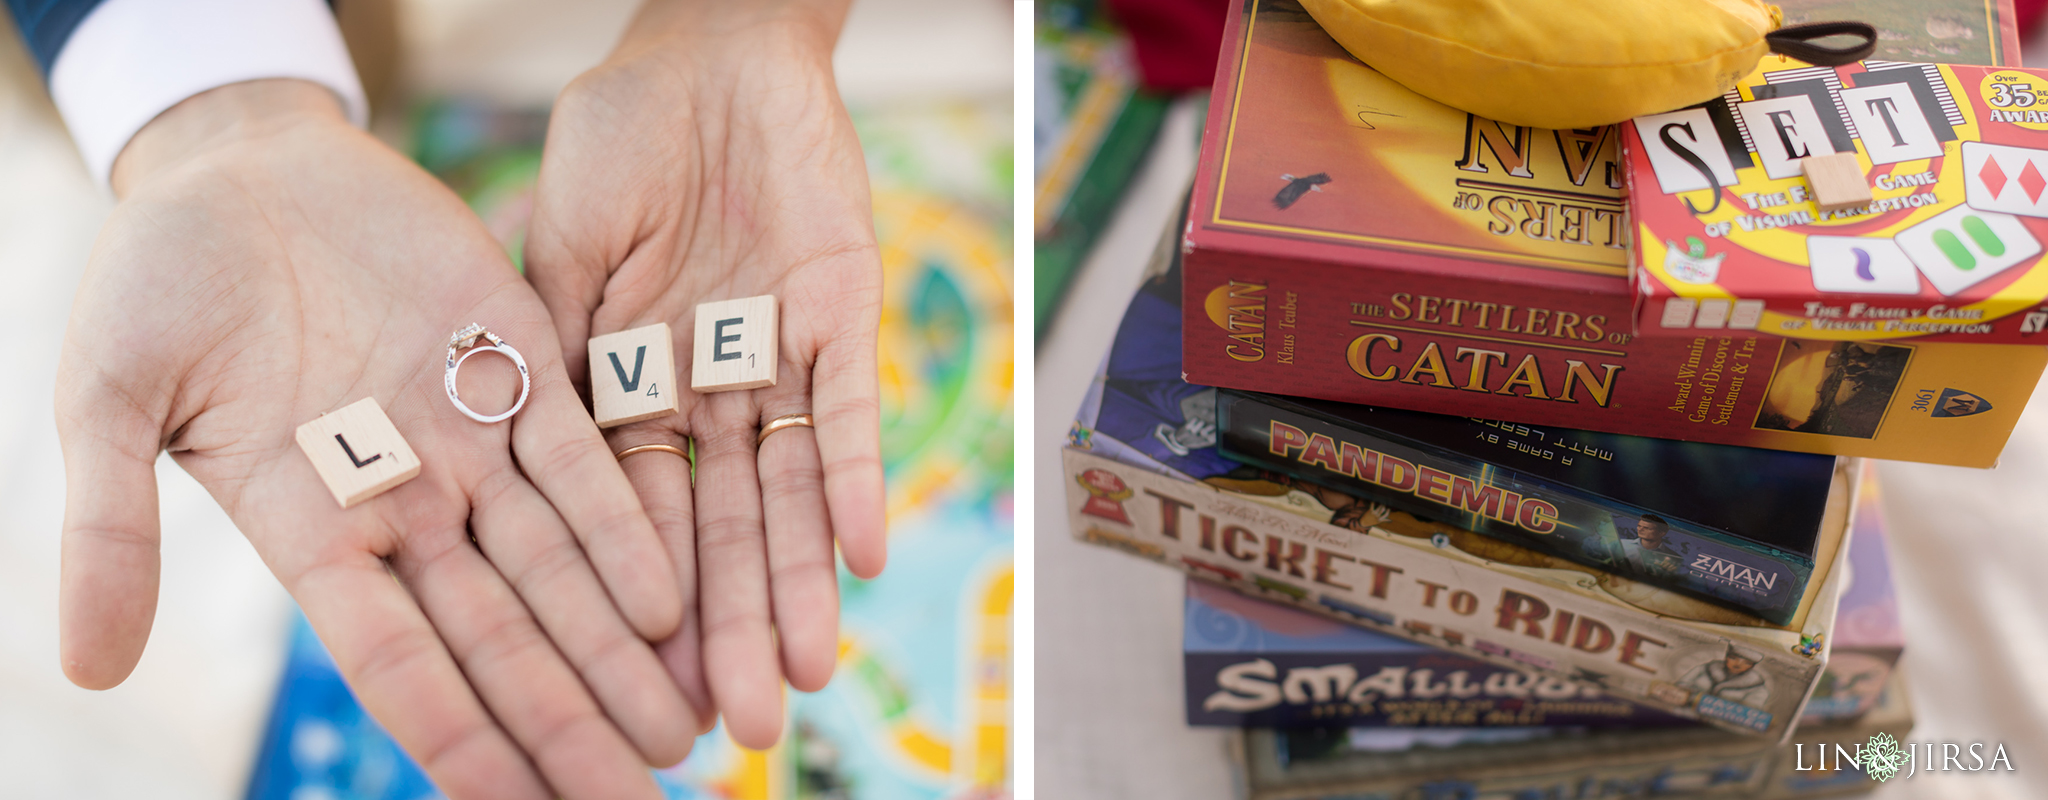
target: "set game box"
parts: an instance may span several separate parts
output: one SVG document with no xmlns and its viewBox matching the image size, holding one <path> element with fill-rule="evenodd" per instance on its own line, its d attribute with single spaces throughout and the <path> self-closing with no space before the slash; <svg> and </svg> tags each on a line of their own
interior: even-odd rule
<svg viewBox="0 0 2048 800">
<path fill-rule="evenodd" d="M 2042 267 L 2048 210 L 2048 71 L 1875 60 L 1831 68 L 1769 57 L 1723 97 L 1692 108 L 1641 117 L 1621 127 L 1628 213 L 1636 230 L 1632 273 L 1639 294 L 1635 329 L 1643 335 L 1688 337 L 1745 330 L 1818 341 L 1898 340 L 2020 344 L 2048 344 L 2048 267 Z M 1828 156 L 1854 165 L 1846 174 L 1870 198 L 1866 203 L 1825 210 L 1805 169 L 1810 159 Z"/>
<path fill-rule="evenodd" d="M 1817 453 L 1983 466 L 1993 465 L 2048 359 L 2048 349 L 2017 345 L 1841 341 L 1789 338 L 1742 330 L 1694 330 L 1691 336 L 1637 335 L 1628 264 L 1632 236 L 1623 194 L 1622 126 L 1558 132 L 1499 124 L 1423 98 L 1351 58 L 1299 6 L 1280 0 L 1249 0 L 1229 22 L 1185 233 L 1185 366 L 1188 380 L 1207 385 L 1569 428 Z M 2012 61 L 2007 6 L 1987 2 L 1958 18 L 1977 46 L 1944 60 Z M 1918 9 L 1836 2 L 1827 12 L 1899 31 L 1926 25 Z M 1876 58 L 1918 58 L 1896 38 L 1883 39 Z M 1803 12 L 1801 3 L 1786 3 L 1788 19 Z"/>
<path fill-rule="evenodd" d="M 1217 450 L 1212 388 L 1185 383 L 1173 343 L 1181 336 L 1179 270 L 1165 269 L 1149 277 L 1127 310 L 1101 374 L 1085 400 L 1064 450 L 1068 518 L 1076 537 L 1147 558 L 1230 588 L 1496 665 L 1533 670 L 1668 713 L 1771 739 L 1786 736 L 1822 670 L 1842 579 L 1839 566 L 1851 503 L 1843 497 L 1828 508 L 1813 576 L 1790 623 L 1779 625 L 1745 613 L 1386 507 L 1360 497 L 1225 459 Z"/>
<path fill-rule="evenodd" d="M 1610 572 L 1743 609 L 1774 622 L 1789 622 L 1805 589 L 1830 491 L 1846 491 L 1834 485 L 1836 457 L 1552 428 L 1222 389 L 1216 400 L 1220 452 L 1226 457 L 1366 497 L 1406 512 L 1449 523 Z"/>
</svg>

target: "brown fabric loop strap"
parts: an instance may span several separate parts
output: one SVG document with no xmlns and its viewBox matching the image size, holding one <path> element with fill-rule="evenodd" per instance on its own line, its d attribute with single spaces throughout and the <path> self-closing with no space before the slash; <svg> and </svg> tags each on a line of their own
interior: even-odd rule
<svg viewBox="0 0 2048 800">
<path fill-rule="evenodd" d="M 1867 23 L 1850 21 L 1835 21 L 1787 26 L 1765 35 L 1765 39 L 1772 52 L 1819 66 L 1840 66 L 1865 59 L 1874 52 L 1877 42 L 1877 34 L 1874 27 Z M 1849 47 L 1831 47 L 1814 44 L 1815 40 L 1838 35 L 1860 37 L 1862 43 Z"/>
</svg>

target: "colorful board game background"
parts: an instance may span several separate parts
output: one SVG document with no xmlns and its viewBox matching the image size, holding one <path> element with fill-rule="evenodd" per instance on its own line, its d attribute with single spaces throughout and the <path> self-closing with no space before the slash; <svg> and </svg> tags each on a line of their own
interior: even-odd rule
<svg viewBox="0 0 2048 800">
<path fill-rule="evenodd" d="M 1011 126 L 1007 102 L 905 105 L 854 111 L 874 189 L 874 210 L 885 273 L 881 340 L 884 455 L 887 467 L 891 562 L 882 577 L 862 582 L 841 571 L 842 616 L 839 666 L 828 689 L 794 696 L 783 743 L 761 753 L 738 748 L 718 729 L 704 736 L 684 764 L 656 773 L 669 798 L 717 800 L 996 798 L 1009 796 L 1012 556 L 1012 354 L 1010 234 Z M 316 638 L 301 619 L 294 622 L 287 664 L 246 793 L 249 800 L 423 800 L 440 796 L 413 763 L 356 704 Z M 545 129 L 544 113 L 496 109 L 484 103 L 446 100 L 422 104 L 411 120 L 415 158 L 458 190 L 518 259 Z"/>
</svg>

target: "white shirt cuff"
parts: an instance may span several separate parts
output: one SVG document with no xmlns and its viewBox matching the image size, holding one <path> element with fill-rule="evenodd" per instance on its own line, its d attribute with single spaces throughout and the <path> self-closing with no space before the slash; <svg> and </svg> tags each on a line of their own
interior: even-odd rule
<svg viewBox="0 0 2048 800">
<path fill-rule="evenodd" d="M 134 134 L 158 115 L 186 98 L 223 85 L 264 78 L 297 78 L 326 86 L 338 96 L 349 119 L 359 126 L 367 124 L 367 101 L 332 13 L 322 0 L 105 0 L 77 26 L 50 70 L 50 92 L 95 180 L 105 186 L 116 158 Z"/>
</svg>

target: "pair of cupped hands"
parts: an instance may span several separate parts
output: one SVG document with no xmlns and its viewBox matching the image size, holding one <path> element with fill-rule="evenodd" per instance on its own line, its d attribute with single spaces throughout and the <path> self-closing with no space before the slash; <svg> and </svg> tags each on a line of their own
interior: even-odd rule
<svg viewBox="0 0 2048 800">
<path fill-rule="evenodd" d="M 75 683 L 97 689 L 119 684 L 139 660 L 153 616 L 160 561 L 154 460 L 165 449 L 214 496 L 307 615 L 363 704 L 452 798 L 658 797 L 648 766 L 675 764 L 720 715 L 739 744 L 765 748 L 781 735 L 784 684 L 815 691 L 829 681 L 838 648 L 835 541 L 852 574 L 871 578 L 885 562 L 876 350 L 881 281 L 862 155 L 832 79 L 830 54 L 844 11 L 730 4 L 649 4 L 608 59 L 564 90 L 552 113 L 521 274 L 464 202 L 414 164 L 347 122 L 333 94 L 308 81 L 264 80 L 226 86 L 186 100 L 143 128 L 114 165 L 118 203 L 97 241 L 69 320 L 55 402 L 67 477 L 61 593 L 62 666 Z M 677 337 L 678 375 L 688 375 L 693 311 L 700 302 L 772 294 L 781 301 L 779 382 L 771 388 L 697 395 L 679 385 L 681 413 L 600 432 L 586 406 L 588 338 L 665 321 Z M 424 464 L 418 477 L 344 511 L 293 440 L 297 426 L 364 397 L 375 398 Z M 521 351 L 532 371 L 531 396 L 510 421 L 485 425 L 456 412 L 442 386 L 447 338 L 476 321 Z M 463 398 L 486 414 L 509 406 L 519 382 L 507 363 L 486 357 L 465 365 Z M 613 453 L 642 444 L 686 445 L 695 440 L 695 484 L 684 458 L 657 451 L 618 460 Z M 789 428 L 756 443 L 763 421 L 811 412 L 816 428 Z"/>
</svg>

